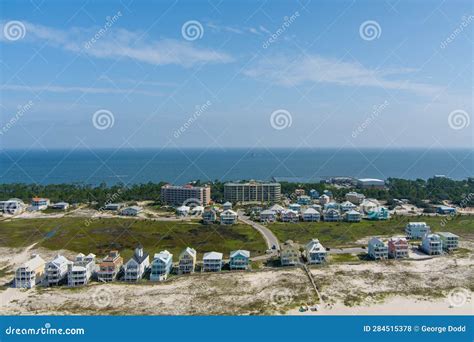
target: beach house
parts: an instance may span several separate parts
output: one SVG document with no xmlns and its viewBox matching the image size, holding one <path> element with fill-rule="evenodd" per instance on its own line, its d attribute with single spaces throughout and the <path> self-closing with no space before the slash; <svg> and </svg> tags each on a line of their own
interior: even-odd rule
<svg viewBox="0 0 474 342">
<path fill-rule="evenodd" d="M 217 214 L 216 210 L 215 210 L 211 208 L 204 210 L 204 211 L 202 215 L 202 219 L 204 224 L 212 224 L 216 222 L 217 218 Z"/>
<path fill-rule="evenodd" d="M 323 212 L 323 218 L 325 222 L 335 222 L 340 220 L 341 218 L 340 212 L 338 210 L 334 209 L 328 209 Z"/>
<path fill-rule="evenodd" d="M 300 213 L 301 211 L 301 205 L 297 203 L 293 203 L 289 205 L 289 210 L 296 211 L 294 212 Z"/>
<path fill-rule="evenodd" d="M 136 216 L 140 213 L 142 212 L 143 208 L 139 206 L 133 206 L 125 208 L 119 211 L 120 215 L 125 216 Z"/>
<path fill-rule="evenodd" d="M 361 213 L 355 210 L 349 210 L 351 211 L 347 211 L 344 215 L 344 220 L 347 222 L 360 222 L 362 217 Z"/>
<path fill-rule="evenodd" d="M 231 270 L 244 270 L 248 269 L 249 265 L 250 256 L 250 252 L 246 250 L 235 250 L 237 251 L 232 251 L 230 254 L 230 261 L 229 265 Z"/>
<path fill-rule="evenodd" d="M 69 203 L 65 202 L 57 202 L 52 205 L 51 208 L 57 210 L 67 210 L 69 207 Z"/>
<path fill-rule="evenodd" d="M 318 199 L 319 195 L 320 196 L 318 191 L 314 189 L 312 189 L 309 191 L 309 195 L 314 201 L 314 199 Z"/>
<path fill-rule="evenodd" d="M 350 192 L 345 194 L 345 199 L 350 202 L 356 204 L 360 204 L 364 201 L 365 197 L 365 195 L 355 192 Z"/>
<path fill-rule="evenodd" d="M 281 265 L 284 266 L 293 266 L 300 263 L 300 253 L 298 245 L 296 244 L 291 240 L 287 240 L 286 242 L 281 245 L 280 253 L 280 257 Z"/>
<path fill-rule="evenodd" d="M 261 211 L 259 216 L 261 222 L 275 222 L 277 217 L 277 213 L 272 210 L 266 209 L 268 210 L 265 210 Z"/>
<path fill-rule="evenodd" d="M 223 211 L 220 215 L 220 220 L 221 224 L 226 225 L 231 225 L 236 223 L 237 221 L 238 216 L 236 212 L 230 209 Z"/>
<path fill-rule="evenodd" d="M 142 245 L 138 245 L 135 249 L 134 254 L 127 262 L 123 267 L 124 271 L 124 281 L 129 282 L 135 282 L 141 279 L 144 275 L 146 271 L 150 264 L 149 258 L 149 254 L 145 252 Z"/>
<path fill-rule="evenodd" d="M 186 274 L 193 273 L 195 270 L 197 254 L 196 250 L 192 248 L 188 247 L 180 253 L 179 260 L 179 264 L 178 273 L 181 274 Z"/>
<path fill-rule="evenodd" d="M 367 219 L 372 220 L 386 220 L 390 218 L 390 214 L 388 209 L 382 206 L 379 206 L 367 212 Z"/>
<path fill-rule="evenodd" d="M 374 237 L 369 240 L 368 247 L 368 253 L 369 257 L 375 260 L 387 259 L 388 257 L 388 248 L 386 244 L 380 239 L 376 237 Z"/>
<path fill-rule="evenodd" d="M 319 203 L 322 205 L 324 205 L 330 202 L 331 200 L 331 199 L 328 195 L 324 194 L 319 197 Z"/>
<path fill-rule="evenodd" d="M 222 209 L 225 211 L 226 210 L 231 210 L 232 208 L 232 203 L 228 201 L 226 202 L 222 205 Z"/>
<path fill-rule="evenodd" d="M 297 212 L 290 209 L 283 211 L 280 216 L 281 221 L 284 222 L 288 222 L 295 223 L 299 221 L 299 216 L 298 212 Z"/>
<path fill-rule="evenodd" d="M 353 210 L 357 208 L 357 206 L 349 201 L 345 201 L 340 204 L 340 207 L 343 212 L 347 212 Z"/>
<path fill-rule="evenodd" d="M 287 209 L 284 208 L 284 207 L 278 204 L 274 204 L 273 206 L 268 209 L 271 210 L 275 212 L 275 213 L 279 215 L 280 214 Z"/>
<path fill-rule="evenodd" d="M 5 214 L 16 215 L 21 213 L 25 210 L 26 206 L 23 201 L 22 201 L 18 199 L 10 199 L 6 201 L 0 201 L 0 212 L 4 213 Z"/>
<path fill-rule="evenodd" d="M 430 226 L 425 223 L 427 222 L 410 222 L 406 225 L 405 230 L 405 232 L 408 239 L 420 239 L 431 231 Z"/>
<path fill-rule="evenodd" d="M 31 206 L 32 210 L 43 210 L 47 209 L 50 204 L 50 200 L 47 198 L 34 197 L 33 199 L 32 197 Z"/>
<path fill-rule="evenodd" d="M 377 208 L 380 204 L 379 203 L 376 199 L 364 199 L 360 205 L 360 209 L 365 213 L 367 214 L 371 212 Z"/>
<path fill-rule="evenodd" d="M 440 236 L 442 243 L 443 250 L 448 251 L 450 251 L 458 248 L 459 240 L 459 236 L 449 232 L 438 232 L 437 234 Z"/>
<path fill-rule="evenodd" d="M 326 250 L 319 241 L 318 239 L 312 239 L 305 247 L 306 257 L 309 264 L 320 264 L 326 261 L 327 256 L 327 252 Z"/>
<path fill-rule="evenodd" d="M 306 195 L 302 195 L 297 197 L 297 203 L 301 205 L 307 205 L 311 204 L 311 197 Z"/>
<path fill-rule="evenodd" d="M 43 281 L 45 265 L 45 261 L 37 254 L 33 254 L 29 260 L 16 269 L 15 273 L 14 286 L 17 288 L 33 288 L 39 283 Z"/>
<path fill-rule="evenodd" d="M 151 269 L 150 280 L 153 281 L 162 281 L 166 280 L 168 276 L 172 269 L 172 261 L 173 255 L 166 250 L 160 252 L 155 254 L 151 265 Z"/>
<path fill-rule="evenodd" d="M 61 283 L 66 282 L 67 284 L 68 265 L 73 263 L 64 257 L 64 256 L 57 254 L 54 259 L 46 264 L 45 269 L 45 276 L 46 284 L 49 286 L 59 285 Z"/>
<path fill-rule="evenodd" d="M 310 222 L 315 222 L 320 221 L 320 214 L 316 209 L 312 208 L 307 208 L 303 213 L 303 221 Z"/>
<path fill-rule="evenodd" d="M 76 256 L 74 263 L 68 264 L 68 286 L 73 287 L 85 285 L 87 284 L 94 273 L 96 266 L 95 262 L 96 256 L 91 253 L 86 256 L 81 253 Z"/>
<path fill-rule="evenodd" d="M 389 239 L 388 244 L 388 253 L 390 258 L 398 259 L 400 258 L 404 258 L 408 257 L 408 251 L 409 247 L 406 238 L 398 237 L 393 237 Z"/>
<path fill-rule="evenodd" d="M 117 250 L 112 250 L 99 264 L 99 269 L 97 273 L 97 277 L 99 281 L 105 282 L 109 282 L 114 280 L 121 269 L 123 263 L 123 259 L 120 254 Z"/>
<path fill-rule="evenodd" d="M 190 213 L 190 209 L 192 209 L 188 206 L 183 205 L 176 208 L 176 215 L 179 217 L 186 217 Z"/>
<path fill-rule="evenodd" d="M 325 204 L 324 205 L 324 210 L 333 209 L 339 210 L 340 207 L 338 203 L 334 202 L 329 202 Z"/>
<path fill-rule="evenodd" d="M 204 254 L 203 259 L 203 272 L 220 272 L 222 268 L 223 264 L 223 254 L 218 252 L 208 252 Z"/>
<path fill-rule="evenodd" d="M 422 240 L 421 248 L 423 252 L 429 255 L 441 255 L 443 250 L 442 241 L 440 235 L 431 233 L 429 233 L 424 236 Z"/>
</svg>

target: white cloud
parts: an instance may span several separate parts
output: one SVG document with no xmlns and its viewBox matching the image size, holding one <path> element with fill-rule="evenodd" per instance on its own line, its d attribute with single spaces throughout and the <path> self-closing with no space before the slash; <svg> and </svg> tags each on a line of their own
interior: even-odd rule
<svg viewBox="0 0 474 342">
<path fill-rule="evenodd" d="M 96 58 L 108 58 L 113 59 L 126 58 L 155 65 L 175 64 L 187 67 L 200 63 L 226 63 L 233 60 L 228 54 L 210 49 L 197 47 L 195 43 L 185 41 L 170 39 L 153 40 L 147 34 L 140 32 L 134 32 L 119 28 L 112 27 L 104 31 L 99 28 L 92 29 L 74 28 L 65 31 L 28 22 L 23 22 L 26 28 L 26 35 L 22 41 L 45 43 L 57 48 L 76 53 L 83 53 Z M 97 38 L 95 42 L 91 43 L 95 36 Z M 0 39 L 6 42 L 5 36 Z M 5 23 L 2 21 L 2 30 Z"/>
<path fill-rule="evenodd" d="M 345 62 L 316 55 L 305 55 L 292 60 L 286 57 L 273 57 L 269 59 L 262 60 L 255 65 L 244 71 L 244 74 L 253 78 L 262 79 L 279 84 L 283 86 L 294 86 L 312 83 L 325 83 L 346 86 L 379 87 L 379 88 L 403 90 L 422 95 L 431 95 L 436 94 L 442 88 L 425 83 L 413 82 L 405 77 L 416 70 L 407 68 L 371 69 L 365 67 L 360 64 L 352 62 Z M 393 80 L 394 77 L 399 78 L 404 75 L 405 79 Z"/>
</svg>

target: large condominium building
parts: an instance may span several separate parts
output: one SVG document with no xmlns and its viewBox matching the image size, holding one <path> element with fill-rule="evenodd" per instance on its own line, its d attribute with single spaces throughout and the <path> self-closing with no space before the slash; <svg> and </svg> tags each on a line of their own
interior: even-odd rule
<svg viewBox="0 0 474 342">
<path fill-rule="evenodd" d="M 224 200 L 235 203 L 238 202 L 268 202 L 273 203 L 281 201 L 281 185 L 278 183 L 264 183 L 252 181 L 245 183 L 226 183 L 224 186 Z"/>
<path fill-rule="evenodd" d="M 190 185 L 178 186 L 168 184 L 161 187 L 161 198 L 162 202 L 171 205 L 181 205 L 185 204 L 204 205 L 209 205 L 211 198 L 211 188 L 207 185 L 201 187 L 195 186 Z"/>
</svg>

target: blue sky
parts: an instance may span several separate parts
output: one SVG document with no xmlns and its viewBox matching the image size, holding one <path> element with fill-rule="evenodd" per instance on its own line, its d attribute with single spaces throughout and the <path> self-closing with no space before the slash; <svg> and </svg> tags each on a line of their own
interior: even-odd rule
<svg viewBox="0 0 474 342">
<path fill-rule="evenodd" d="M 470 1 L 189 1 L 123 1 L 87 1 L 3 1 L 1 5 L 1 125 L 0 140 L 2 148 L 187 147 L 381 147 L 416 147 L 443 148 L 472 146 L 472 53 L 474 12 Z M 182 32 L 188 22 L 197 28 L 197 37 Z M 16 24 L 21 36 L 7 30 Z"/>
</svg>

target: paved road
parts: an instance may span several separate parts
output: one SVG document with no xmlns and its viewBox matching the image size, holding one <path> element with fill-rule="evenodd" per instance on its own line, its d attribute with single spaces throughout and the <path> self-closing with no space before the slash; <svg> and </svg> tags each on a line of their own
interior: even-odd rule
<svg viewBox="0 0 474 342">
<path fill-rule="evenodd" d="M 245 223 L 250 225 L 260 233 L 264 238 L 267 244 L 268 249 L 271 249 L 273 245 L 274 246 L 276 247 L 276 250 L 279 250 L 279 242 L 277 238 L 269 229 L 262 225 L 253 221 L 248 217 L 243 214 L 243 212 L 239 211 L 238 214 L 239 220 L 240 220 Z"/>
</svg>

